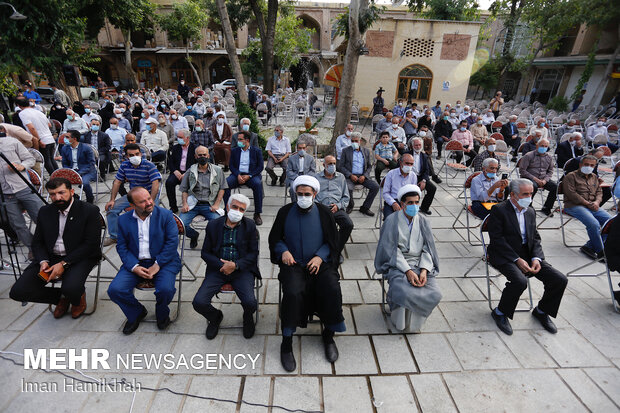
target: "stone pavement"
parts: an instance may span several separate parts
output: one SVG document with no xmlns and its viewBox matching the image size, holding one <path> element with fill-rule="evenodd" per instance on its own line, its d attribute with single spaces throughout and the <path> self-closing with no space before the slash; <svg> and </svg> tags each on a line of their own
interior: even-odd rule
<svg viewBox="0 0 620 413">
<path fill-rule="evenodd" d="M 620 316 L 612 309 L 606 277 L 571 277 L 556 322 L 560 330 L 556 336 L 545 332 L 529 313 L 517 313 L 512 324 L 516 333 L 509 337 L 498 331 L 492 320 L 486 298 L 486 279 L 472 277 L 484 273 L 481 247 L 467 244 L 464 230 L 452 230 L 452 223 L 461 208 L 460 189 L 439 185 L 430 220 L 441 260 L 439 282 L 444 297 L 419 334 L 397 333 L 381 310 L 381 283 L 373 277 L 373 258 L 379 234 L 374 219 L 352 212 L 355 227 L 345 252 L 346 258 L 340 269 L 347 331 L 336 338 L 340 354 L 339 361 L 330 365 L 324 358 L 318 323 L 297 331 L 293 344 L 299 368 L 288 375 L 279 362 L 278 271 L 268 260 L 267 236 L 277 210 L 283 203 L 283 188 L 266 186 L 261 242 L 260 267 L 263 278 L 256 336 L 245 341 L 239 328 L 222 329 L 216 339 L 208 342 L 204 336 L 206 321 L 192 309 L 191 301 L 204 276 L 205 267 L 197 249 L 184 251 L 186 263 L 199 276 L 195 282 L 183 282 L 181 316 L 164 334 L 152 323 L 143 323 L 135 334 L 125 337 L 121 332 L 124 318 L 119 308 L 108 300 L 106 290 L 109 281 L 101 282 L 99 307 L 93 315 L 74 320 L 67 316 L 56 321 L 42 304 L 21 305 L 7 298 L 13 276 L 0 276 L 0 350 L 22 353 L 24 348 L 106 348 L 112 360 L 132 353 L 171 354 L 176 357 L 207 353 L 260 355 L 255 368 L 222 368 L 218 370 L 154 367 L 131 371 L 111 361 L 111 370 L 84 370 L 96 379 L 121 377 L 141 383 L 141 392 L 64 392 L 62 375 L 23 368 L 2 359 L 0 410 L 9 412 L 56 411 L 86 412 L 135 411 L 279 412 L 284 410 L 247 405 L 240 400 L 295 409 L 332 412 L 402 412 L 591 411 L 610 412 L 620 410 Z M 588 261 L 575 249 L 564 248 L 559 230 L 545 230 L 540 232 L 548 261 L 563 272 Z M 221 293 L 219 301 L 224 313 L 224 327 L 241 324 L 241 308 L 234 296 Z M 59 392 L 38 393 L 22 392 L 22 382 L 58 382 Z M 567 227 L 568 242 L 578 243 L 586 234 L 580 223 L 570 222 Z M 165 387 L 177 392 L 230 400 L 233 403 L 144 390 L 148 387 Z M 492 278 L 492 297 L 497 301 L 505 279 Z M 542 294 L 541 282 L 531 281 L 535 301 Z M 111 261 L 119 262 L 114 247 L 104 249 Z M 112 277 L 116 272 L 104 261 L 102 275 Z M 87 292 L 92 303 L 95 284 L 88 282 Z M 152 298 L 151 292 L 138 292 L 139 297 Z M 99 206 L 104 206 L 107 194 L 99 196 Z M 151 317 L 154 312 L 154 303 L 147 303 Z M 557 216 L 547 222 L 551 225 L 560 223 Z M 22 363 L 22 358 L 10 354 L 11 358 Z"/>
</svg>

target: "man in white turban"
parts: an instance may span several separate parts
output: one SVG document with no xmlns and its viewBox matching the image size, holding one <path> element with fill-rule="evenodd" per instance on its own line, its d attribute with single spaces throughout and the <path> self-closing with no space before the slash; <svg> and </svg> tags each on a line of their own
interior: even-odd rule
<svg viewBox="0 0 620 413">
<path fill-rule="evenodd" d="M 419 332 L 424 322 L 442 298 L 441 294 L 435 278 L 439 271 L 438 264 L 438 257 L 429 223 L 424 216 L 418 214 L 421 195 L 421 190 L 417 185 L 407 184 L 398 190 L 397 199 L 400 203 L 401 209 L 387 217 L 382 227 L 375 257 L 375 271 L 388 280 L 387 302 L 391 310 L 391 320 L 396 329 L 401 331 L 408 327 L 410 332 Z"/>
<path fill-rule="evenodd" d="M 281 208 L 278 212 L 269 236 L 270 257 L 272 262 L 280 267 L 279 279 L 282 290 L 282 301 L 280 305 L 280 312 L 283 341 L 281 345 L 281 361 L 285 370 L 291 372 L 297 368 L 292 348 L 292 336 L 297 327 L 306 328 L 308 317 L 316 313 L 325 327 L 322 334 L 326 357 L 329 362 L 335 362 L 338 357 L 338 350 L 333 338 L 335 332 L 342 332 L 346 330 L 342 309 L 342 297 L 337 269 L 340 261 L 340 252 L 337 229 L 333 215 L 328 207 L 316 202 L 315 198 L 320 189 L 319 181 L 311 176 L 304 175 L 296 178 L 292 185 L 297 197 L 296 203 L 290 203 Z"/>
</svg>

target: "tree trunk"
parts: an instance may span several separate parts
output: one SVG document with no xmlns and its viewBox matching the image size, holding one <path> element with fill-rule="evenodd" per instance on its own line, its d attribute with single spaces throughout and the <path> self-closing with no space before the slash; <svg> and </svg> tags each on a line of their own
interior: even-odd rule
<svg viewBox="0 0 620 413">
<path fill-rule="evenodd" d="M 261 39 L 263 67 L 263 90 L 265 94 L 269 95 L 273 94 L 274 47 L 278 8 L 278 0 L 268 0 L 268 10 L 267 21 L 265 22 L 264 16 L 257 0 L 250 0 L 249 2 L 255 15 Z"/>
<path fill-rule="evenodd" d="M 614 52 L 608 64 L 607 64 L 605 72 L 598 85 L 593 96 L 596 97 L 600 97 L 602 101 L 604 90 L 605 86 L 612 72 L 615 60 L 620 52 L 620 43 L 618 43 Z M 620 36 L 620 25 L 618 29 Z M 599 100 L 598 104 L 603 104 Z M 593 101 L 589 103 L 595 104 Z"/>
<path fill-rule="evenodd" d="M 186 59 L 193 72 L 199 87 L 202 88 L 202 85 L 200 77 L 198 72 L 195 66 L 192 62 L 192 59 L 189 53 L 189 48 L 190 47 L 186 46 Z"/>
<path fill-rule="evenodd" d="M 363 43 L 362 34 L 359 27 L 359 18 L 360 12 L 368 7 L 368 0 L 351 0 L 349 8 L 349 37 L 344 59 L 344 64 L 340 86 L 338 102 L 332 136 L 328 152 L 332 153 L 337 138 L 344 130 L 346 126 L 350 121 L 351 113 L 351 106 L 354 94 L 357 69 L 359 58 L 359 50 Z"/>
<path fill-rule="evenodd" d="M 217 7 L 222 25 L 222 30 L 224 34 L 226 48 L 232 70 L 237 83 L 237 91 L 239 99 L 244 103 L 248 104 L 248 96 L 245 83 L 236 51 L 236 46 L 234 40 L 233 31 L 224 0 L 216 0 Z"/>
<path fill-rule="evenodd" d="M 131 42 L 131 30 L 123 30 L 122 33 L 124 38 L 125 58 L 125 68 L 129 77 L 130 86 L 136 89 L 139 87 L 139 81 L 136 73 L 133 69 L 132 65 L 131 50 L 132 47 Z"/>
</svg>

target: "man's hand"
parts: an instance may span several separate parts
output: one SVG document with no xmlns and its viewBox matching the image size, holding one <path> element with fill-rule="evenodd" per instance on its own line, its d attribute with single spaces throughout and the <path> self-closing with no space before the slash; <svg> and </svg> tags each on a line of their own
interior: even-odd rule
<svg viewBox="0 0 620 413">
<path fill-rule="evenodd" d="M 142 278 L 147 279 L 152 279 L 152 277 L 149 273 L 149 269 L 148 271 L 146 268 L 139 265 L 132 270 L 134 274 L 135 274 Z"/>
<path fill-rule="evenodd" d="M 311 274 L 318 274 L 319 269 L 323 261 L 319 256 L 315 256 L 308 262 L 307 267 L 308 269 Z"/>
<path fill-rule="evenodd" d="M 331 204 L 330 207 L 331 207 L 331 211 L 332 213 L 336 213 L 338 210 L 338 206 L 335 204 Z"/>
<path fill-rule="evenodd" d="M 409 269 L 405 274 L 407 278 L 412 285 L 416 287 L 420 287 L 420 280 L 418 274 L 416 274 L 413 270 Z"/>
<path fill-rule="evenodd" d="M 523 274 L 527 274 L 532 272 L 532 268 L 528 265 L 526 261 L 521 258 L 519 258 L 516 262 L 517 267 L 521 270 Z"/>
<path fill-rule="evenodd" d="M 599 205 L 595 202 L 590 202 L 590 204 L 589 209 L 590 209 L 595 212 L 599 210 Z"/>
<path fill-rule="evenodd" d="M 540 261 L 538 260 L 532 260 L 531 265 L 531 272 L 532 274 L 536 274 L 540 271 L 541 267 Z"/>
<path fill-rule="evenodd" d="M 60 278 L 64 272 L 65 270 L 63 267 L 61 262 L 59 262 L 47 270 L 51 273 L 50 274 L 49 280 L 52 281 Z"/>
<path fill-rule="evenodd" d="M 189 210 L 189 205 L 187 203 L 183 203 L 183 206 L 181 208 L 181 212 L 183 213 L 187 213 Z"/>
<path fill-rule="evenodd" d="M 419 279 L 420 283 L 420 287 L 422 287 L 426 285 L 427 279 L 427 270 L 425 269 L 421 269 L 420 272 Z"/>
<path fill-rule="evenodd" d="M 219 271 L 225 275 L 230 275 L 236 269 L 236 265 L 235 262 L 222 259 L 219 260 L 224 264 L 221 267 Z"/>
<path fill-rule="evenodd" d="M 357 183 L 358 182 L 358 178 L 357 176 L 352 174 L 350 177 L 350 178 L 353 183 Z"/>
<path fill-rule="evenodd" d="M 387 166 L 389 165 L 389 161 L 385 159 L 380 160 Z"/>
<path fill-rule="evenodd" d="M 16 163 L 12 163 L 13 167 L 19 171 L 21 172 L 21 171 L 25 170 L 25 168 L 22 164 Z M 8 166 L 7 164 L 7 168 L 11 170 L 13 170 Z"/>
<path fill-rule="evenodd" d="M 159 272 L 160 268 L 160 266 L 156 263 L 155 263 L 150 267 L 149 267 L 147 271 L 151 278 Z"/>
<path fill-rule="evenodd" d="M 424 181 L 422 181 L 418 183 L 418 185 L 420 189 L 420 190 L 424 190 L 426 185 L 426 182 Z"/>
<path fill-rule="evenodd" d="M 46 261 L 44 261 L 40 263 L 40 272 L 45 271 L 47 272 L 48 271 L 50 267 L 48 262 Z"/>
<path fill-rule="evenodd" d="M 392 204 L 392 208 L 394 212 L 400 211 L 401 209 L 401 207 L 399 203 L 397 202 L 395 202 Z"/>
<path fill-rule="evenodd" d="M 285 251 L 282 255 L 281 260 L 285 265 L 291 266 L 295 264 L 296 264 L 296 262 L 292 255 L 289 251 Z"/>
<path fill-rule="evenodd" d="M 245 182 L 245 181 L 243 177 L 243 175 L 238 175 L 237 178 L 239 184 L 244 184 Z"/>
<path fill-rule="evenodd" d="M 358 177 L 358 182 L 359 184 L 363 184 L 365 181 L 366 177 L 362 175 Z"/>
<path fill-rule="evenodd" d="M 108 211 L 114 207 L 115 201 L 113 200 L 111 200 L 107 202 L 105 206 L 105 211 Z"/>
<path fill-rule="evenodd" d="M 183 174 L 179 171 L 178 170 L 174 171 L 174 173 L 175 177 L 179 180 L 182 180 L 183 176 Z"/>
</svg>

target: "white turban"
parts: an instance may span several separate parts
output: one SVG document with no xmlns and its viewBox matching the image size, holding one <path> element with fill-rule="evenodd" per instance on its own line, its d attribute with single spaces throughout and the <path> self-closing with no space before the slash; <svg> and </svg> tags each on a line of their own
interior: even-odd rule
<svg viewBox="0 0 620 413">
<path fill-rule="evenodd" d="M 307 175 L 299 175 L 294 181 L 292 186 L 295 191 L 297 187 L 301 185 L 308 186 L 312 187 L 317 194 L 319 193 L 320 187 L 320 183 L 315 177 Z"/>
<path fill-rule="evenodd" d="M 407 184 L 400 188 L 397 194 L 397 198 L 399 202 L 403 196 L 407 194 L 412 192 L 417 193 L 420 198 L 421 196 L 421 189 L 416 185 L 411 184 Z"/>
</svg>

